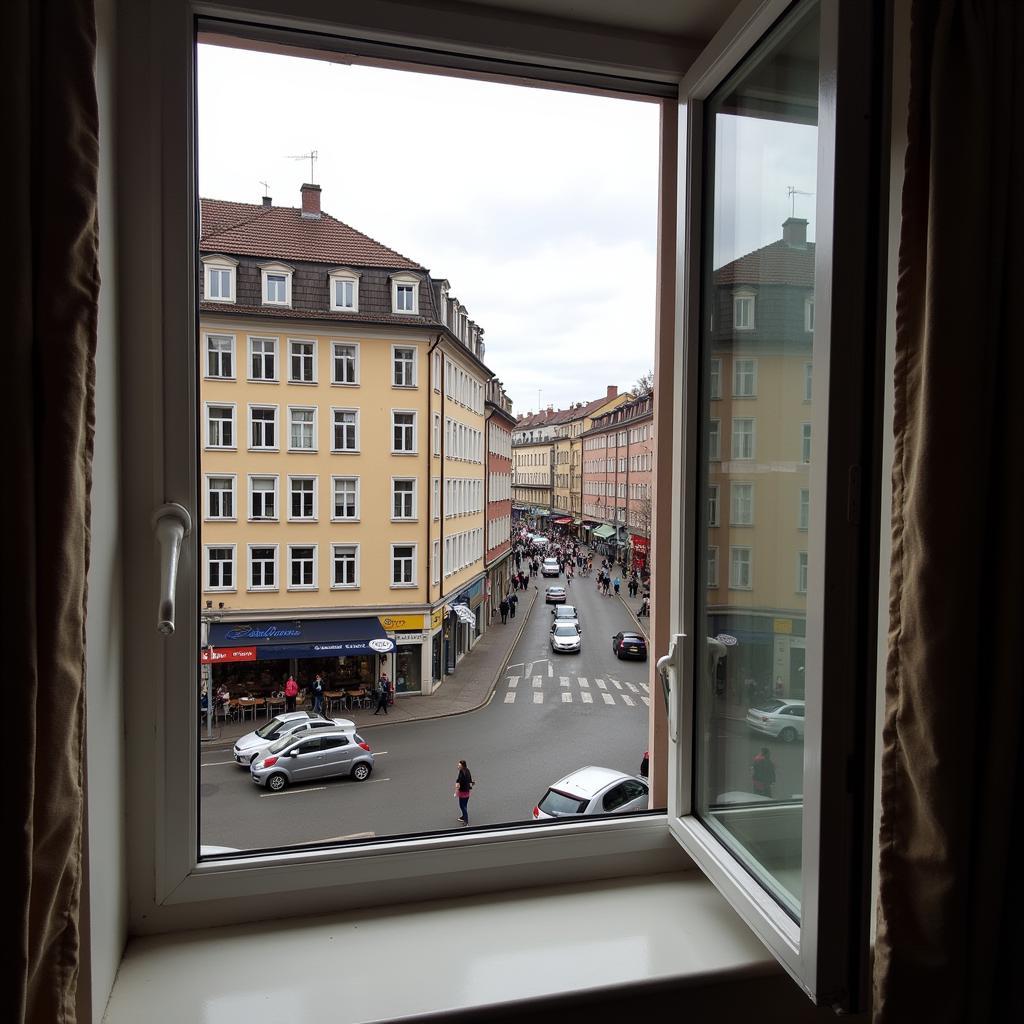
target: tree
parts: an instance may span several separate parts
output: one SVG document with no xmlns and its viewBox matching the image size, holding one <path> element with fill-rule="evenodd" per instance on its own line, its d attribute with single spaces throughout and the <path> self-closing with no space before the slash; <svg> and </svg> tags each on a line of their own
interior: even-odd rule
<svg viewBox="0 0 1024 1024">
<path fill-rule="evenodd" d="M 641 375 L 631 389 L 636 399 L 645 397 L 652 393 L 654 388 L 654 371 L 651 369 Z"/>
</svg>

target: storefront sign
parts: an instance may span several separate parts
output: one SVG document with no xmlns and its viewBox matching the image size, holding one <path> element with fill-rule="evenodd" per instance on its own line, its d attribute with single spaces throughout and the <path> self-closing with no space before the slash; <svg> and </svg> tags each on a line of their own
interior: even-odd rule
<svg viewBox="0 0 1024 1024">
<path fill-rule="evenodd" d="M 427 639 L 427 634 L 421 633 L 416 633 L 404 632 L 393 635 L 392 638 L 397 645 L 414 644 L 420 644 Z"/>
<path fill-rule="evenodd" d="M 775 618 L 773 621 L 773 633 L 778 634 L 792 634 L 793 628 L 793 623 L 791 619 Z"/>
<path fill-rule="evenodd" d="M 421 631 L 424 627 L 424 616 L 420 614 L 397 614 L 395 615 L 380 615 L 379 620 L 381 625 L 386 631 L 391 632 L 402 630 Z"/>
<path fill-rule="evenodd" d="M 260 624 L 250 624 L 234 625 L 225 627 L 225 638 L 229 641 L 245 640 L 279 642 L 301 637 L 302 633 L 301 625 L 297 623 L 289 626 L 285 626 L 272 623 Z"/>
<path fill-rule="evenodd" d="M 432 614 L 431 613 L 430 626 L 431 631 L 438 629 L 441 625 L 443 621 L 445 613 L 445 607 L 443 606 L 434 610 Z"/>
<path fill-rule="evenodd" d="M 257 657 L 256 647 L 236 647 L 234 648 L 208 648 L 201 651 L 201 664 L 213 664 L 233 662 L 255 661 Z"/>
<path fill-rule="evenodd" d="M 216 651 L 235 649 L 239 640 L 248 640 L 247 649 L 253 653 L 238 660 L 268 660 L 333 656 L 340 657 L 392 652 L 394 646 L 377 617 L 351 617 L 353 618 L 307 619 L 269 621 L 250 620 L 244 623 L 213 623 L 210 628 L 210 646 Z M 422 628 L 422 616 L 416 626 Z"/>
</svg>

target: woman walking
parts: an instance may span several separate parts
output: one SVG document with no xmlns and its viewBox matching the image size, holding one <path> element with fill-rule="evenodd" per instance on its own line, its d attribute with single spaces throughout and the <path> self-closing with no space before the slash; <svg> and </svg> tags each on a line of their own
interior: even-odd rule
<svg viewBox="0 0 1024 1024">
<path fill-rule="evenodd" d="M 469 825 L 468 812 L 468 801 L 474 784 L 474 780 L 465 760 L 458 760 L 458 773 L 455 785 L 455 794 L 458 798 L 460 813 L 458 820 L 465 825 Z"/>
</svg>

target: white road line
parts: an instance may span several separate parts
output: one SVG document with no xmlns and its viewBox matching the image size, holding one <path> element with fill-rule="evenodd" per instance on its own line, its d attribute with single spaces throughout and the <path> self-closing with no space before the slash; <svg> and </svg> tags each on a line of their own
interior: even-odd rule
<svg viewBox="0 0 1024 1024">
<path fill-rule="evenodd" d="M 578 677 L 578 680 L 580 687 L 585 689 L 589 688 L 589 683 L 586 677 Z"/>
<path fill-rule="evenodd" d="M 626 705 L 631 707 L 635 706 L 634 700 L 627 694 L 621 695 L 621 699 Z"/>
<path fill-rule="evenodd" d="M 645 683 L 640 683 L 640 687 L 642 688 L 644 692 L 649 694 L 650 691 L 648 685 Z"/>
<path fill-rule="evenodd" d="M 509 689 L 514 689 L 518 686 L 519 676 L 510 676 L 508 680 L 508 685 Z"/>
<path fill-rule="evenodd" d="M 554 676 L 553 675 L 553 667 L 549 662 L 548 669 L 548 674 L 549 678 Z"/>
<path fill-rule="evenodd" d="M 532 680 L 532 684 L 534 688 L 539 688 L 542 684 L 542 677 L 538 675 L 535 675 Z"/>
<path fill-rule="evenodd" d="M 581 695 L 583 703 L 593 703 L 593 697 L 590 692 L 583 692 Z"/>
<path fill-rule="evenodd" d="M 615 701 L 614 696 L 610 693 L 606 692 L 601 694 L 606 704 L 614 705 Z"/>
<path fill-rule="evenodd" d="M 560 677 L 560 685 L 563 687 L 569 687 L 570 683 L 569 677 Z"/>
<path fill-rule="evenodd" d="M 340 842 L 366 838 L 372 838 L 376 836 L 376 832 L 358 832 L 352 834 L 336 836 L 309 842 L 317 843 Z"/>
<path fill-rule="evenodd" d="M 561 698 L 563 703 L 572 703 L 572 694 L 569 690 L 561 693 Z"/>
<path fill-rule="evenodd" d="M 389 751 L 373 751 L 375 757 L 386 755 Z"/>
<path fill-rule="evenodd" d="M 544 694 L 541 690 L 533 694 L 533 701 L 535 704 L 539 704 L 543 703 L 544 699 Z"/>
<path fill-rule="evenodd" d="M 618 681 L 613 679 L 610 680 L 616 689 L 622 690 L 622 684 Z"/>
<path fill-rule="evenodd" d="M 377 782 L 382 783 L 391 781 L 389 777 L 385 777 L 387 778 L 365 780 L 364 782 L 371 782 L 369 783 Z"/>
<path fill-rule="evenodd" d="M 645 706 L 649 707 L 650 705 L 650 700 L 647 696 L 642 696 L 641 699 L 643 702 Z"/>
<path fill-rule="evenodd" d="M 276 793 L 269 792 L 260 794 L 261 797 L 274 797 L 288 795 L 293 795 L 313 792 L 325 790 L 327 786 L 320 786 L 311 788 L 295 789 L 286 789 L 280 792 Z"/>
<path fill-rule="evenodd" d="M 632 683 L 627 681 L 625 684 L 633 693 L 638 693 L 639 691 L 637 686 Z"/>
<path fill-rule="evenodd" d="M 526 664 L 524 672 L 524 676 L 528 676 L 532 674 L 533 666 L 533 662 Z"/>
<path fill-rule="evenodd" d="M 236 762 L 232 759 L 227 761 L 215 762 L 207 762 L 201 763 L 201 767 L 206 767 L 222 765 L 229 764 L 236 764 Z"/>
<path fill-rule="evenodd" d="M 605 681 L 602 679 L 595 679 L 595 684 L 596 682 L 597 687 L 603 690 L 607 689 Z"/>
<path fill-rule="evenodd" d="M 506 693 L 504 699 L 504 703 L 509 704 L 514 703 L 516 698 L 516 692 L 510 692 L 512 691 Z"/>
</svg>

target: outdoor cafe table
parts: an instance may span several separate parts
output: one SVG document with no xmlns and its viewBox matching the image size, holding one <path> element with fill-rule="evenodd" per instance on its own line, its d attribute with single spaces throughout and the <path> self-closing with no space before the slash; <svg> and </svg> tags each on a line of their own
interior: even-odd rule
<svg viewBox="0 0 1024 1024">
<path fill-rule="evenodd" d="M 261 698 L 237 698 L 230 701 L 231 706 L 238 708 L 243 721 L 247 712 L 254 721 L 257 709 L 265 707 L 266 701 Z"/>
</svg>

